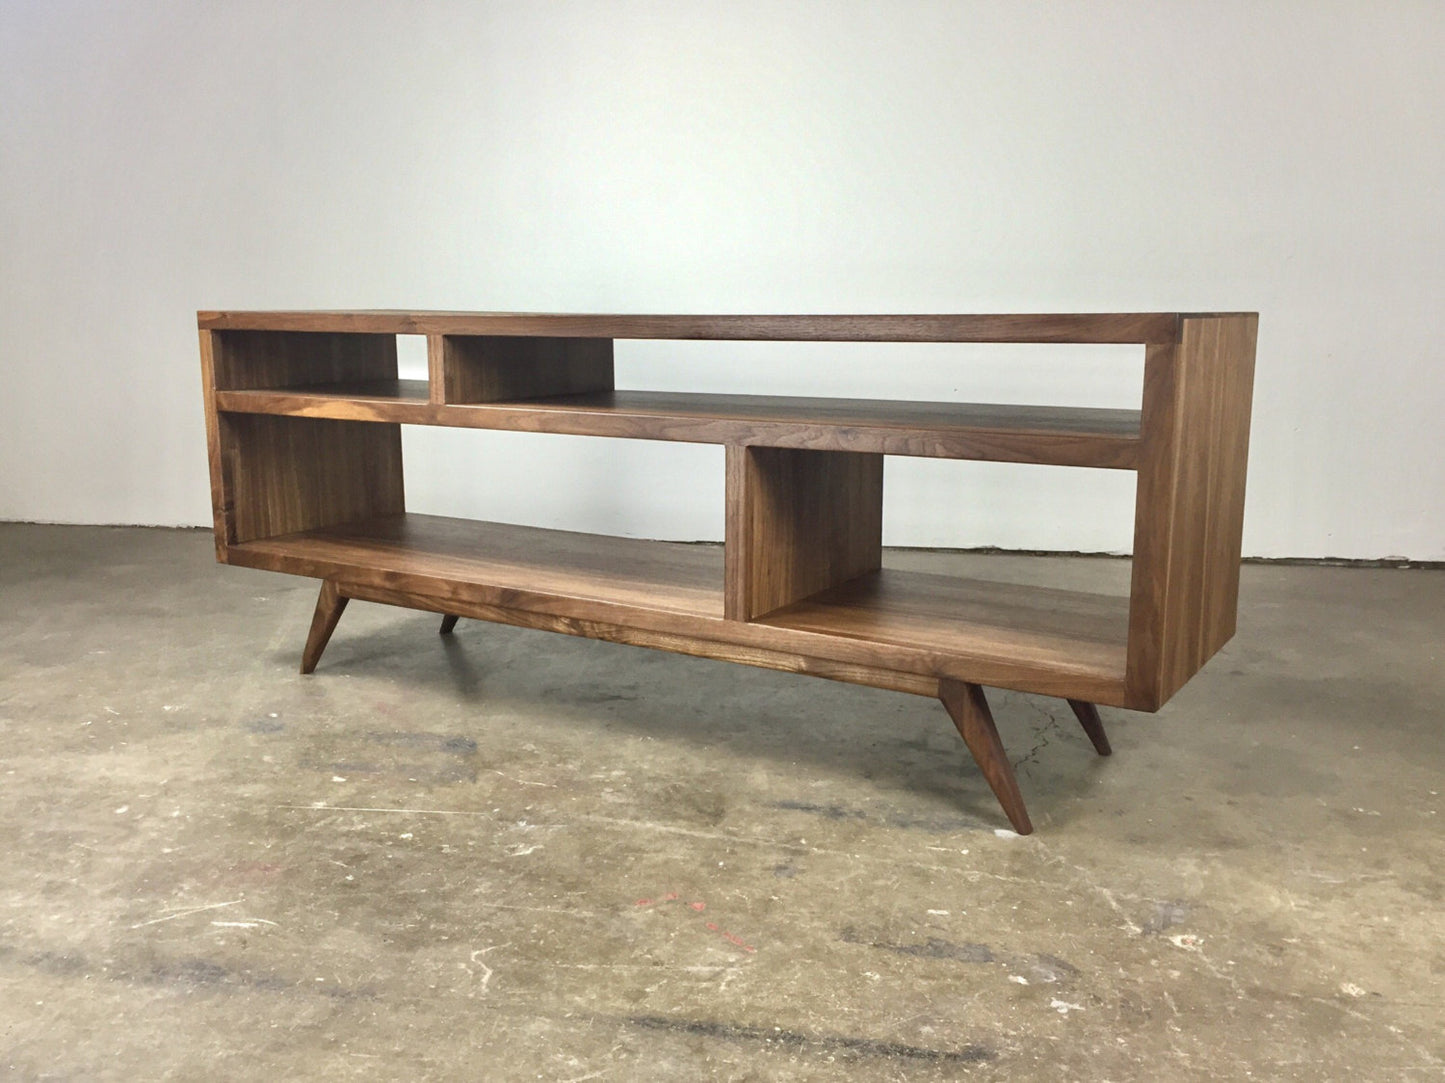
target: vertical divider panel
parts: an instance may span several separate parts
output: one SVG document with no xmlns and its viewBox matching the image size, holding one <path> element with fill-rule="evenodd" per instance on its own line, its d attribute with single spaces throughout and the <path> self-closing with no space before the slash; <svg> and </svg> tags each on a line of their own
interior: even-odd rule
<svg viewBox="0 0 1445 1083">
<path fill-rule="evenodd" d="M 1257 315 L 1183 317 L 1178 344 L 1147 347 L 1141 432 L 1143 446 L 1138 476 L 1126 691 L 1133 707 L 1154 711 L 1196 672 L 1235 632 L 1257 321 Z"/>
<path fill-rule="evenodd" d="M 444 402 L 451 404 L 475 404 L 597 391 L 610 391 L 615 388 L 613 340 L 596 338 L 441 335 L 440 356 Z"/>
<path fill-rule="evenodd" d="M 735 445 L 726 446 L 725 617 L 746 622 L 881 566 L 883 456 L 879 454 Z"/>
<path fill-rule="evenodd" d="M 443 405 L 446 401 L 446 366 L 445 361 L 446 337 L 439 334 L 427 334 L 426 339 L 427 345 L 429 402 L 433 405 Z"/>
</svg>

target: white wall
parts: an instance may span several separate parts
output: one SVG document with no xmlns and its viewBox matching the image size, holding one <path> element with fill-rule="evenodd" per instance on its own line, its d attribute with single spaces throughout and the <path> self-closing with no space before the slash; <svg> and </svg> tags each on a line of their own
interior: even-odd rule
<svg viewBox="0 0 1445 1083">
<path fill-rule="evenodd" d="M 1258 309 L 1262 315 L 1245 551 L 1260 555 L 1445 558 L 1444 355 L 1445 3 L 1172 2 L 456 3 L 5 0 L 0 6 L 0 519 L 205 524 L 209 515 L 194 326 L 196 308 L 385 307 L 608 311 L 1009 311 Z M 410 432 L 408 486 L 415 505 L 656 536 L 717 536 L 721 531 L 719 450 L 470 433 Z M 1026 352 L 799 350 L 777 353 L 624 344 L 622 366 L 637 384 L 1024 398 L 1073 394 L 1111 403 L 1138 393 L 1133 354 L 1042 360 Z M 890 543 L 1120 549 L 1128 546 L 1128 475 L 890 460 Z"/>
</svg>

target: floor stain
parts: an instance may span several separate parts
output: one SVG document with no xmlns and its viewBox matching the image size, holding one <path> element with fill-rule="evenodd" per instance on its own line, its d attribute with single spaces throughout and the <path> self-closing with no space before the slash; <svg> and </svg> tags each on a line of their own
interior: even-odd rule
<svg viewBox="0 0 1445 1083">
<path fill-rule="evenodd" d="M 862 935 L 854 926 L 845 926 L 839 933 L 840 941 L 906 956 L 977 964 L 998 963 L 1011 972 L 1047 984 L 1071 984 L 1080 974 L 1078 968 L 1065 960 L 1049 953 L 1015 953 L 999 951 L 986 944 L 974 942 L 956 943 L 943 938 L 931 937 L 924 941 L 909 943 L 892 942 L 880 937 Z"/>
<path fill-rule="evenodd" d="M 379 994 L 370 988 L 350 988 L 330 981 L 310 983 L 277 975 L 236 970 L 206 959 L 193 957 L 171 961 L 161 961 L 133 969 L 97 963 L 78 953 L 47 950 L 24 952 L 10 945 L 0 945 L 0 962 L 14 962 L 54 977 L 88 979 L 95 974 L 109 981 L 142 986 L 172 986 L 223 991 L 303 992 L 341 1000 L 375 999 Z"/>
<path fill-rule="evenodd" d="M 730 1042 L 782 1047 L 823 1053 L 846 1052 L 872 1057 L 943 1063 L 978 1063 L 994 1060 L 998 1054 L 986 1047 L 974 1044 L 953 1050 L 936 1049 L 877 1039 L 844 1035 L 811 1035 L 789 1030 L 708 1020 L 682 1019 L 657 1016 L 636 1016 L 625 1019 L 629 1025 L 644 1029 L 707 1037 Z"/>
</svg>

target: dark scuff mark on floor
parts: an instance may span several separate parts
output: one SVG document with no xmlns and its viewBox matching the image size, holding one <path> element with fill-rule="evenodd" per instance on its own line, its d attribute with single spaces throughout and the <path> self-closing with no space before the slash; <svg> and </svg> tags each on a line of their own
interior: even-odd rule
<svg viewBox="0 0 1445 1083">
<path fill-rule="evenodd" d="M 810 1035 L 790 1030 L 709 1020 L 682 1019 L 659 1016 L 634 1016 L 626 1019 L 627 1024 L 644 1029 L 705 1037 L 729 1042 L 777 1046 L 823 1053 L 848 1052 L 863 1056 L 944 1063 L 978 1063 L 994 1060 L 998 1054 L 984 1046 L 971 1044 L 957 1050 L 942 1050 L 877 1039 L 844 1035 Z"/>
<path fill-rule="evenodd" d="M 341 1000 L 374 999 L 379 995 L 374 989 L 345 987 L 331 982 L 310 983 L 274 975 L 235 970 L 212 961 L 195 957 L 154 963 L 134 970 L 96 962 L 78 953 L 43 950 L 26 952 L 9 945 L 0 945 L 0 963 L 8 962 L 34 969 L 53 977 L 88 979 L 95 974 L 108 981 L 141 986 L 164 986 L 221 991 L 302 992 Z"/>
<path fill-rule="evenodd" d="M 398 731 L 371 731 L 360 735 L 362 739 L 378 744 L 396 746 L 461 756 L 469 756 L 477 753 L 478 745 L 475 739 L 441 733 Z"/>
<path fill-rule="evenodd" d="M 821 816 L 827 819 L 838 821 L 847 820 L 866 820 L 866 814 L 860 810 L 846 808 L 838 804 L 823 805 L 793 800 L 783 800 L 772 803 L 773 808 L 788 811 L 799 811 Z"/>
<path fill-rule="evenodd" d="M 994 953 L 988 945 L 974 942 L 956 944 L 941 938 L 930 938 L 922 943 L 899 944 L 867 939 L 860 936 L 855 928 L 849 926 L 840 931 L 840 938 L 844 943 L 859 944 L 904 955 L 936 959 L 948 959 L 972 963 L 987 963 L 995 961 Z"/>
<path fill-rule="evenodd" d="M 1081 974 L 1077 967 L 1065 960 L 1049 953 L 1014 953 L 997 951 L 988 945 L 974 942 L 957 943 L 936 937 L 913 943 L 892 942 L 880 937 L 863 935 L 854 926 L 845 926 L 839 933 L 839 939 L 844 943 L 860 945 L 904 956 L 978 964 L 997 963 L 1013 973 L 1049 984 L 1064 984 L 1073 982 Z"/>
<path fill-rule="evenodd" d="M 1157 934 L 1186 921 L 1193 909 L 1187 902 L 1176 900 L 1155 902 L 1155 912 L 1141 925 L 1141 931 L 1145 934 Z"/>
</svg>

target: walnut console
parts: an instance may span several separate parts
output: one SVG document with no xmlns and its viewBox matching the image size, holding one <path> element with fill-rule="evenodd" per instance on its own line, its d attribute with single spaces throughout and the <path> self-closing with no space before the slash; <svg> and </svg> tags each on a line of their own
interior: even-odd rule
<svg viewBox="0 0 1445 1083">
<path fill-rule="evenodd" d="M 936 697 L 949 712 L 1016 831 L 1029 833 L 1030 821 L 982 689 L 989 685 L 1067 699 L 1099 754 L 1110 752 L 1095 704 L 1157 711 L 1234 633 L 1257 316 L 1253 314 L 1142 314 L 893 316 L 674 316 L 370 312 L 201 312 L 198 317 L 218 560 L 323 580 L 301 670 L 313 670 L 349 598 L 440 612 L 443 634 L 466 617 L 646 646 Z M 724 444 L 726 451 L 725 550 L 406 513 L 400 436 L 403 423 Z M 1143 396 L 1138 410 L 629 391 L 615 387 L 612 343 L 618 339 L 1140 344 L 1144 347 Z M 885 454 L 1112 468 L 1137 473 L 1132 583 L 1127 598 L 972 580 L 882 567 L 882 485 Z M 428 380 L 398 380 L 397 339 L 402 334 L 427 337 Z"/>
</svg>

